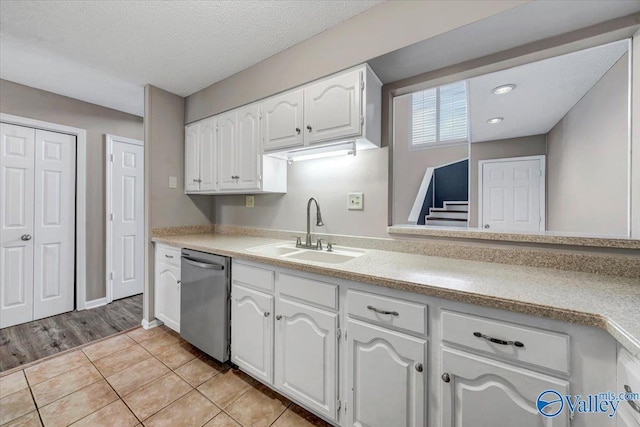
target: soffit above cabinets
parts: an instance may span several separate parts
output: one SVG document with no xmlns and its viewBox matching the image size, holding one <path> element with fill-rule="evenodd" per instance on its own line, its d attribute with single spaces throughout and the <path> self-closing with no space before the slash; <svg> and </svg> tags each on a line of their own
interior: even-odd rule
<svg viewBox="0 0 640 427">
<path fill-rule="evenodd" d="M 125 1 L 19 1 L 3 0 L 0 4 L 0 78 L 142 116 L 143 112 L 143 87 L 148 83 L 182 96 L 186 96 L 255 64 L 338 24 L 382 2 L 382 0 L 296 1 L 177 1 L 169 2 Z"/>
</svg>

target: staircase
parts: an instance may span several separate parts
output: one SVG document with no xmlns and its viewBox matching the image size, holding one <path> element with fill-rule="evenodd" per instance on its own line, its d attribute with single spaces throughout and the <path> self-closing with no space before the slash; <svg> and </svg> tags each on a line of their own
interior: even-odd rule
<svg viewBox="0 0 640 427">
<path fill-rule="evenodd" d="M 429 208 L 429 213 L 425 218 L 425 224 L 429 226 L 461 227 L 467 227 L 468 220 L 469 202 L 467 201 L 445 201 L 443 204 L 444 208 Z"/>
</svg>

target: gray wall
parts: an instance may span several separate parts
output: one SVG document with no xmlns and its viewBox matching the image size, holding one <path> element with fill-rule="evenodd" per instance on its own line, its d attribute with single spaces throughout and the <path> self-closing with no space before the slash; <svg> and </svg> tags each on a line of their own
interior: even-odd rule
<svg viewBox="0 0 640 427">
<path fill-rule="evenodd" d="M 413 205 L 425 172 L 428 167 L 439 166 L 469 157 L 469 149 L 468 144 L 459 144 L 452 146 L 435 147 L 426 149 L 409 150 L 410 134 L 411 95 L 405 95 L 394 99 L 394 131 L 393 154 L 393 201 L 392 224 L 407 224 L 409 214 Z"/>
<path fill-rule="evenodd" d="M 87 131 L 87 248 L 87 270 L 86 300 L 92 300 L 106 296 L 105 271 L 105 144 L 104 134 L 109 134 L 143 140 L 143 127 L 142 118 L 103 107 L 0 79 L 0 112 L 84 129 Z"/>
<path fill-rule="evenodd" d="M 185 123 L 189 123 L 260 99 L 364 62 L 381 55 L 529 2 L 528 0 L 488 1 L 463 0 L 454 2 L 397 0 L 383 3 L 352 18 L 289 49 L 187 97 Z"/>
<path fill-rule="evenodd" d="M 628 54 L 625 54 L 567 114 L 547 135 L 547 230 L 569 233 L 584 233 L 600 235 L 626 236 L 627 231 L 628 127 Z"/>
<path fill-rule="evenodd" d="M 479 192 L 478 185 L 478 161 L 482 160 L 540 155 L 546 155 L 546 135 L 539 135 L 500 140 L 472 143 L 470 149 L 470 208 L 469 213 L 470 227 L 478 227 L 478 196 Z"/>
<path fill-rule="evenodd" d="M 216 224 L 297 231 L 302 232 L 306 230 L 306 210 L 307 202 L 310 197 L 316 197 L 320 204 L 325 226 L 317 229 L 312 220 L 312 229 L 322 233 L 375 237 L 386 237 L 387 212 L 388 148 L 359 151 L 356 155 L 297 162 L 288 166 L 288 187 L 287 194 L 255 195 L 255 208 L 245 208 L 245 196 L 216 196 L 215 211 Z M 364 209 L 360 211 L 347 211 L 347 196 L 348 192 L 364 192 Z M 316 212 L 313 206 L 312 215 Z"/>
</svg>

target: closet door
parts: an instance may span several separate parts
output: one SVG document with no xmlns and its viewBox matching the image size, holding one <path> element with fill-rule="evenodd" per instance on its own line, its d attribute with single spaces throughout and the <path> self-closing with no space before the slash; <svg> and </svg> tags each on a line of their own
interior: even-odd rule
<svg viewBox="0 0 640 427">
<path fill-rule="evenodd" d="M 2 328 L 33 320 L 33 264 L 34 242 L 33 238 L 34 206 L 34 147 L 35 131 L 30 128 L 1 123 L 0 128 L 0 208 L 1 212 L 0 227 L 0 328 Z"/>
<path fill-rule="evenodd" d="M 34 253 L 33 258 L 33 315 L 34 320 L 74 310 L 75 200 L 75 167 L 76 141 L 75 136 L 47 131 L 35 130 L 35 191 L 30 194 L 35 206 L 33 234 Z"/>
</svg>

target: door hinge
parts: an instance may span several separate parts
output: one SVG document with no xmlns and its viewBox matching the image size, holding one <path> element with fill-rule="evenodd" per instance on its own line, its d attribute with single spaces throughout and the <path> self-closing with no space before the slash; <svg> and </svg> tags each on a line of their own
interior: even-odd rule
<svg viewBox="0 0 640 427">
<path fill-rule="evenodd" d="M 113 221 L 113 213 L 110 213 L 109 216 L 110 221 Z"/>
<path fill-rule="evenodd" d="M 347 334 L 348 332 L 346 329 L 344 332 L 344 339 L 346 342 L 347 338 Z"/>
<path fill-rule="evenodd" d="M 110 272 L 109 275 L 110 280 L 113 280 L 113 272 Z"/>
<path fill-rule="evenodd" d="M 110 162 L 113 162 L 114 160 L 114 155 L 112 154 L 110 154 Z"/>
<path fill-rule="evenodd" d="M 365 85 L 364 81 L 361 81 L 361 90 L 364 91 Z"/>
<path fill-rule="evenodd" d="M 361 125 L 364 125 L 365 120 L 363 115 L 362 117 L 361 115 L 361 120 L 360 118 Z"/>
<path fill-rule="evenodd" d="M 262 120 L 262 112 L 260 112 L 259 115 L 259 119 Z"/>
<path fill-rule="evenodd" d="M 341 407 L 341 400 L 337 400 L 337 409 L 335 410 L 340 411 Z"/>
<path fill-rule="evenodd" d="M 337 337 L 338 342 L 341 338 L 341 329 L 339 328 L 337 328 L 337 333 L 336 331 Z"/>
<path fill-rule="evenodd" d="M 347 412 L 347 403 L 345 402 L 344 407 L 344 411 L 346 415 Z"/>
</svg>

